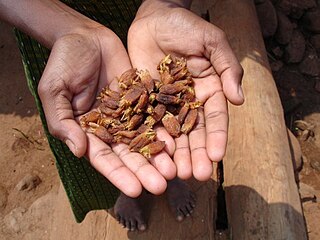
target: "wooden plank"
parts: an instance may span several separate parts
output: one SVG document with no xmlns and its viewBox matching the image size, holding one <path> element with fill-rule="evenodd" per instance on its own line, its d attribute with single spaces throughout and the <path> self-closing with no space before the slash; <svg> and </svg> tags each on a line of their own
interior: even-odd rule
<svg viewBox="0 0 320 240">
<path fill-rule="evenodd" d="M 258 22 L 253 1 L 249 0 L 223 0 L 214 2 L 214 7 L 209 10 L 211 21 L 225 31 L 233 48 L 245 71 L 243 85 L 246 101 L 244 105 L 240 107 L 229 105 L 230 117 L 230 128 L 227 154 L 224 160 L 225 180 L 224 186 L 226 192 L 228 215 L 232 239 L 307 239 L 304 219 L 297 187 L 295 181 L 283 112 L 275 84 L 268 64 L 268 60 Z"/>
</svg>

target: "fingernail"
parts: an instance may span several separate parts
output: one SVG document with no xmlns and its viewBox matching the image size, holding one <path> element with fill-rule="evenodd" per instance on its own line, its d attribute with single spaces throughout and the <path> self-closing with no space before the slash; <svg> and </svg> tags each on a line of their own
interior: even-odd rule
<svg viewBox="0 0 320 240">
<path fill-rule="evenodd" d="M 65 141 L 66 144 L 75 156 L 76 156 L 76 147 L 72 141 L 68 139 Z"/>
</svg>

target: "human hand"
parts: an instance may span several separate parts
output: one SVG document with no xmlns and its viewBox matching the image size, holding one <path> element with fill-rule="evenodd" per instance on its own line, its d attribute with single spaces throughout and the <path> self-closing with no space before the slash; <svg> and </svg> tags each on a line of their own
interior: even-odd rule
<svg viewBox="0 0 320 240">
<path fill-rule="evenodd" d="M 196 95 L 197 99 L 204 103 L 203 112 L 199 111 L 197 124 L 195 128 L 188 136 L 183 135 L 175 139 L 175 150 L 172 146 L 167 153 L 173 154 L 174 161 L 177 167 L 177 176 L 185 180 L 193 175 L 198 180 L 208 180 L 212 173 L 212 161 L 220 161 L 225 154 L 227 140 L 228 120 L 227 100 L 236 105 L 242 104 L 244 100 L 240 84 L 242 77 L 243 71 L 231 49 L 224 33 L 218 28 L 182 7 L 184 1 L 174 1 L 147 0 L 141 6 L 129 30 L 128 39 L 129 56 L 133 66 L 139 69 L 148 68 L 153 76 L 157 76 L 156 67 L 161 59 L 168 54 L 185 57 L 188 62 L 188 68 L 194 77 Z"/>
<path fill-rule="evenodd" d="M 130 60 L 119 38 L 111 31 L 100 25 L 87 29 L 82 29 L 76 33 L 67 34 L 57 40 L 53 45 L 51 53 L 38 87 L 39 95 L 41 99 L 50 133 L 65 142 L 73 153 L 78 157 L 85 155 L 94 167 L 119 189 L 128 196 L 135 197 L 141 193 L 143 187 L 152 193 L 160 195 L 166 188 L 166 180 L 174 177 L 176 173 L 175 165 L 165 152 L 156 157 L 152 158 L 151 163 L 141 155 L 137 153 L 130 152 L 126 144 L 113 144 L 109 146 L 92 134 L 83 131 L 76 120 L 80 115 L 88 112 L 94 108 L 97 94 L 107 85 L 113 90 L 117 90 L 118 83 L 114 80 L 116 76 L 120 76 L 122 72 L 131 68 Z"/>
</svg>

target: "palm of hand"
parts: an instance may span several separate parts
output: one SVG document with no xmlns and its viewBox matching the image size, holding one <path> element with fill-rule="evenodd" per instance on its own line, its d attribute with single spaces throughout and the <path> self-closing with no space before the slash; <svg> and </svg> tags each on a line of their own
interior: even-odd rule
<svg viewBox="0 0 320 240">
<path fill-rule="evenodd" d="M 225 152 L 227 137 L 227 130 L 228 120 L 226 99 L 224 95 L 221 79 L 217 73 L 221 69 L 221 65 L 217 68 L 213 64 L 214 58 L 219 58 L 220 53 L 216 51 L 216 47 L 224 36 L 220 30 L 187 10 L 179 8 L 175 8 L 164 11 L 156 11 L 146 16 L 139 18 L 139 14 L 129 31 L 128 40 L 129 53 L 133 66 L 139 68 L 147 68 L 152 72 L 153 76 L 157 76 L 156 67 L 161 59 L 169 53 L 176 56 L 182 56 L 186 58 L 188 62 L 188 68 L 194 77 L 196 96 L 199 100 L 204 103 L 204 111 L 199 113 L 197 127 L 187 136 L 183 135 L 175 140 L 175 145 L 174 160 L 177 166 L 178 172 L 178 176 L 185 179 L 190 177 L 193 174 L 198 180 L 206 180 L 211 176 L 212 170 L 211 160 L 216 161 L 221 160 Z M 210 28 L 210 32 L 206 31 Z"/>
</svg>

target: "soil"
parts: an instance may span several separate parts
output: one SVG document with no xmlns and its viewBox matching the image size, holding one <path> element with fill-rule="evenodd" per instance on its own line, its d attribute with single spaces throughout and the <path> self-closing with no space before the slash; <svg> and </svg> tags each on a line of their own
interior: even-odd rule
<svg viewBox="0 0 320 240">
<path fill-rule="evenodd" d="M 19 51 L 16 44 L 12 30 L 8 25 L 0 22 L 0 131 L 2 135 L 0 145 L 0 239 L 46 239 L 50 219 L 49 217 L 53 210 L 51 205 L 52 198 L 56 196 L 60 184 L 53 156 L 49 148 L 33 98 L 29 91 L 25 78 Z M 301 197 L 310 240 L 320 239 L 320 226 L 317 222 L 320 218 L 320 205 L 318 201 L 320 195 L 320 95 L 315 86 L 317 80 L 304 77 L 286 65 L 286 73 L 280 72 L 275 77 L 286 115 L 287 125 L 296 135 L 300 143 L 303 156 L 303 165 L 298 173 L 300 182 Z M 300 129 L 295 125 L 295 120 L 303 120 L 307 129 Z M 299 76 L 286 78 L 287 71 Z M 38 236 L 38 238 L 33 238 L 29 236 Z"/>
</svg>

